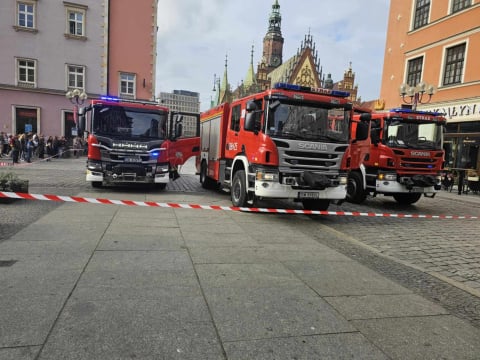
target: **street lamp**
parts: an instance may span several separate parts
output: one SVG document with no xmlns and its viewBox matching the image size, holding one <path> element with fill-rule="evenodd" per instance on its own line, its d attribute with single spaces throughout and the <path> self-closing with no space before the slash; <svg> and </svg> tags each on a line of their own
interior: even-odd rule
<svg viewBox="0 0 480 360">
<path fill-rule="evenodd" d="M 83 91 L 79 89 L 73 89 L 75 90 L 68 91 L 65 96 L 66 96 L 66 98 L 70 100 L 71 103 L 78 106 L 79 105 L 83 105 L 84 102 L 87 98 L 88 97 L 86 93 Z"/>
<path fill-rule="evenodd" d="M 430 102 L 431 98 L 435 91 L 434 85 L 430 85 L 422 81 L 414 87 L 412 87 L 405 83 L 400 86 L 399 91 L 400 95 L 402 99 L 405 104 L 411 104 L 412 109 L 416 110 L 418 104 L 424 104 Z M 424 99 L 424 95 L 428 95 L 428 99 Z M 405 97 L 409 97 L 409 99 Z"/>
<path fill-rule="evenodd" d="M 75 88 L 74 90 L 70 90 L 65 94 L 66 98 L 70 100 L 70 101 L 74 106 L 74 121 L 76 126 L 78 127 L 78 106 L 83 105 L 83 104 L 88 97 L 86 93 L 82 90 Z"/>
</svg>

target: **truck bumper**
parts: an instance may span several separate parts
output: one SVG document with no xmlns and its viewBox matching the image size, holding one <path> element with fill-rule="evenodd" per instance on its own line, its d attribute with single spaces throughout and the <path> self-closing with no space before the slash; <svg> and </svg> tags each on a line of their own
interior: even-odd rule
<svg viewBox="0 0 480 360">
<path fill-rule="evenodd" d="M 411 190 L 407 189 L 406 185 L 401 184 L 396 181 L 386 181 L 376 180 L 376 192 L 385 194 L 394 193 L 425 193 L 429 194 L 433 193 L 437 193 L 440 189 L 436 189 L 436 186 L 421 187 L 416 187 L 414 186 Z"/>
<path fill-rule="evenodd" d="M 346 198 L 346 186 L 342 185 L 334 187 L 328 187 L 323 190 L 317 190 L 295 189 L 288 185 L 285 185 L 274 182 L 259 181 L 255 181 L 255 193 L 256 197 L 283 199 L 320 199 L 341 200 Z"/>
</svg>

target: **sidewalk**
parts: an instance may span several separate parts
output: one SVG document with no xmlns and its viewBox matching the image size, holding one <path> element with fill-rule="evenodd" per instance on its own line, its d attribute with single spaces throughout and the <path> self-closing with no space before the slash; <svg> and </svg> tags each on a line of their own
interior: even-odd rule
<svg viewBox="0 0 480 360">
<path fill-rule="evenodd" d="M 64 203 L 0 245 L 0 359 L 190 359 L 385 359 L 478 359 L 480 352 L 480 330 L 435 304 L 317 241 L 314 237 L 295 230 L 319 225 L 308 217 L 204 210 Z M 131 200 L 230 206 L 228 197 L 197 193 L 164 192 L 160 193 L 132 193 L 128 195 Z M 469 199 L 474 196 L 443 193 L 439 195 Z M 193 163 L 189 163 L 181 170 L 191 173 Z M 94 193 L 84 192 L 79 197 L 96 197 Z M 54 167 L 62 165 L 53 161 L 44 166 Z M 330 237 L 331 233 L 318 231 L 319 236 Z"/>
</svg>

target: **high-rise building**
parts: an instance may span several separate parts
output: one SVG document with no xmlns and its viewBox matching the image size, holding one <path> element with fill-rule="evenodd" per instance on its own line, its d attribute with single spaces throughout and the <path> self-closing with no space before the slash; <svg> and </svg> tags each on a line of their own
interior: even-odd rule
<svg viewBox="0 0 480 360">
<path fill-rule="evenodd" d="M 380 97 L 385 108 L 396 107 L 403 103 L 408 103 L 420 110 L 431 110 L 445 113 L 447 118 L 446 132 L 444 146 L 446 152 L 445 167 L 460 169 L 473 168 L 480 171 L 480 59 L 477 52 L 480 47 L 480 32 L 477 27 L 480 16 L 480 2 L 471 0 L 432 1 L 428 0 L 391 0 L 390 5 Z"/>
<path fill-rule="evenodd" d="M 0 8 L 0 131 L 11 133 L 39 133 L 71 137 L 75 127 L 73 103 L 65 97 L 67 92 L 77 89 L 77 95 L 84 93 L 91 98 L 107 95 L 133 99 L 154 99 L 157 0 L 137 0 L 134 4 L 127 0 L 85 0 L 78 2 L 1 0 Z M 83 98 L 78 97 L 80 104 Z"/>
<path fill-rule="evenodd" d="M 200 112 L 200 93 L 184 90 L 175 90 L 171 93 L 165 92 L 160 92 L 158 98 L 159 101 L 162 106 L 166 106 L 171 111 L 187 112 L 197 114 Z M 183 133 L 187 136 L 195 136 L 197 133 L 197 121 L 195 117 L 191 116 L 184 116 L 183 121 Z"/>
</svg>

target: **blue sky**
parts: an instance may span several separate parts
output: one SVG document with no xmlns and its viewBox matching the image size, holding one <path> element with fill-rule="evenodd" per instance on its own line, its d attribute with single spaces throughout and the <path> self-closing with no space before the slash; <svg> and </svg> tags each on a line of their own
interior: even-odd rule
<svg viewBox="0 0 480 360">
<path fill-rule="evenodd" d="M 228 55 L 228 81 L 234 88 L 243 80 L 249 67 L 251 48 L 254 44 L 254 69 L 261 58 L 263 38 L 267 31 L 268 21 L 274 0 L 160 0 L 158 12 L 158 28 L 156 92 L 170 92 L 176 89 L 200 92 L 201 110 L 206 110 L 215 94 L 212 90 L 214 74 L 223 77 L 225 56 Z M 359 95 L 364 100 L 373 100 L 379 97 L 389 5 L 389 0 L 338 0 L 334 1 L 318 0 L 279 0 L 284 42 L 283 56 L 285 61 L 294 55 L 308 32 L 312 35 L 325 74 L 331 73 L 334 81 L 340 81 L 351 63 L 356 76 L 355 81 L 359 88 Z"/>
</svg>

